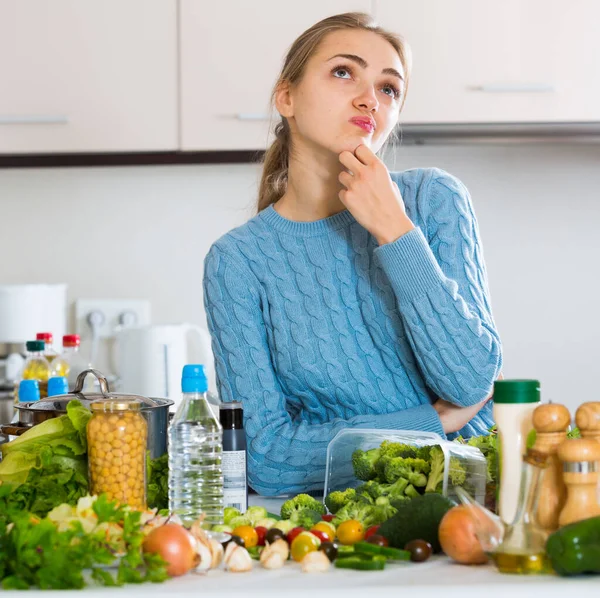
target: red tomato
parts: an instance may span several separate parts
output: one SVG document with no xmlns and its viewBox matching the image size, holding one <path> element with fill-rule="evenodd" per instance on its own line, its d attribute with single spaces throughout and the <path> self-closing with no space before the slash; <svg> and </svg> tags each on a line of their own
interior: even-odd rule
<svg viewBox="0 0 600 598">
<path fill-rule="evenodd" d="M 327 534 L 320 530 L 311 529 L 310 533 L 317 537 L 321 542 L 328 542 L 332 541 L 332 538 Z"/>
<path fill-rule="evenodd" d="M 365 540 L 368 540 L 369 537 L 373 535 L 377 534 L 380 526 L 379 525 L 375 525 L 368 528 L 365 533 Z"/>
<path fill-rule="evenodd" d="M 329 522 L 331 522 L 335 517 L 335 515 L 333 514 L 325 514 L 327 515 L 322 515 L 322 520 Z"/>
<path fill-rule="evenodd" d="M 287 543 L 291 545 L 294 539 L 301 533 L 307 531 L 302 527 L 294 527 L 287 535 Z"/>
<path fill-rule="evenodd" d="M 267 528 L 262 526 L 255 527 L 255 529 L 258 536 L 258 541 L 257 545 L 260 546 L 265 546 L 265 537 L 267 532 Z"/>
</svg>

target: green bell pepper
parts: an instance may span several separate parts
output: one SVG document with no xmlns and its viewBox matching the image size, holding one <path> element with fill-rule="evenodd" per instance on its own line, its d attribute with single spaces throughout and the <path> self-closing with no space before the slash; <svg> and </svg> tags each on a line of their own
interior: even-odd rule
<svg viewBox="0 0 600 598">
<path fill-rule="evenodd" d="M 563 576 L 576 575 L 586 573 L 600 573 L 600 517 L 594 517 L 573 523 L 562 528 L 550 535 L 546 545 L 546 552 L 556 573 Z"/>
</svg>

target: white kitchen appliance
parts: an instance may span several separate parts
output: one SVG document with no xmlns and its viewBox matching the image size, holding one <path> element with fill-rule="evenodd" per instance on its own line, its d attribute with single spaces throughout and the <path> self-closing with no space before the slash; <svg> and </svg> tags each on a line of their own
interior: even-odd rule
<svg viewBox="0 0 600 598">
<path fill-rule="evenodd" d="M 199 363 L 205 366 L 210 390 L 216 394 L 214 367 L 210 335 L 208 331 L 196 325 L 190 324 L 173 324 L 169 325 L 155 325 L 125 328 L 117 331 L 114 353 L 114 366 L 119 379 L 119 388 L 121 392 L 173 400 L 175 404 L 172 409 L 176 408 L 181 396 L 181 376 L 183 366 L 190 363 Z"/>
</svg>

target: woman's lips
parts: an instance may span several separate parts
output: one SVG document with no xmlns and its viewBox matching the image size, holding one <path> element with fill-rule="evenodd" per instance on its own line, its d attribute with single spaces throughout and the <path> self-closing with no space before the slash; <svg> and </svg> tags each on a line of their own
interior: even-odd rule
<svg viewBox="0 0 600 598">
<path fill-rule="evenodd" d="M 349 122 L 358 126 L 368 133 L 372 133 L 375 129 L 374 123 L 371 119 L 362 117 L 356 117 L 349 120 Z"/>
</svg>

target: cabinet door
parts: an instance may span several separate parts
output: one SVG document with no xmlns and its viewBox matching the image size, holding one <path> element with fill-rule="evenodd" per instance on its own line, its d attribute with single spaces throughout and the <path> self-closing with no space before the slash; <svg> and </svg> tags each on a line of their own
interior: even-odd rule
<svg viewBox="0 0 600 598">
<path fill-rule="evenodd" d="M 377 0 L 376 16 L 382 25 L 398 31 L 408 40 L 413 52 L 413 67 L 403 118 L 404 123 L 564 122 L 600 120 L 600 82 L 596 76 L 600 45 L 597 29 L 600 18 L 600 4 L 595 0 L 531 0 L 381 0 Z"/>
<path fill-rule="evenodd" d="M 171 150 L 177 149 L 177 0 L 0 0 L 0 153 L 97 152 Z"/>
<path fill-rule="evenodd" d="M 252 150 L 266 148 L 271 120 L 270 95 L 281 67 L 287 48 L 301 32 L 326 16 L 356 10 L 370 12 L 371 0 L 307 0 L 303 2 L 284 4 L 279 0 L 261 0 L 255 3 L 244 0 L 225 0 L 206 2 L 199 0 L 180 0 L 181 114 L 181 141 L 183 150 Z"/>
</svg>

